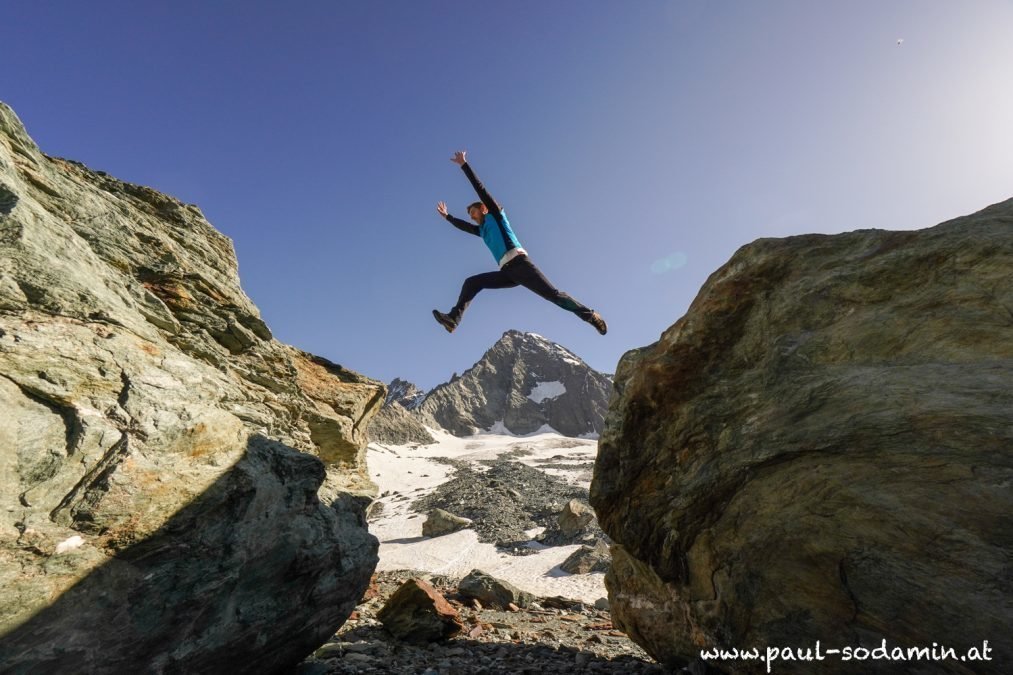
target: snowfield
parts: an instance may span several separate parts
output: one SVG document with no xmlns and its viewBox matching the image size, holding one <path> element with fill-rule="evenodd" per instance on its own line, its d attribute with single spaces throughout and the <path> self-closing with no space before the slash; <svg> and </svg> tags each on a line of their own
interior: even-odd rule
<svg viewBox="0 0 1013 675">
<path fill-rule="evenodd" d="M 565 596 L 590 603 L 607 595 L 602 574 L 570 575 L 557 567 L 580 546 L 545 547 L 535 542 L 529 544 L 537 553 L 521 556 L 502 553 L 492 544 L 479 542 L 475 532 L 469 529 L 434 538 L 422 537 L 422 528 L 426 515 L 409 510 L 412 503 L 453 477 L 454 468 L 432 459 L 442 457 L 465 461 L 480 470 L 485 467 L 478 463 L 521 448 L 531 453 L 513 460 L 541 470 L 550 475 L 587 488 L 590 482 L 589 463 L 595 461 L 597 441 L 591 438 L 570 438 L 544 429 L 522 437 L 507 434 L 487 432 L 461 439 L 439 430 L 428 429 L 438 443 L 418 447 L 370 444 L 367 450 L 367 461 L 371 479 L 378 485 L 382 506 L 378 514 L 370 518 L 369 529 L 380 541 L 378 571 L 408 569 L 459 577 L 477 568 L 539 596 Z M 530 530 L 527 535 L 535 536 L 540 530 Z M 540 466 L 551 461 L 552 468 Z"/>
<path fill-rule="evenodd" d="M 539 382 L 526 397 L 536 403 L 540 403 L 544 400 L 549 399 L 553 399 L 566 393 L 565 385 L 559 381 L 553 381 L 549 382 Z"/>
</svg>

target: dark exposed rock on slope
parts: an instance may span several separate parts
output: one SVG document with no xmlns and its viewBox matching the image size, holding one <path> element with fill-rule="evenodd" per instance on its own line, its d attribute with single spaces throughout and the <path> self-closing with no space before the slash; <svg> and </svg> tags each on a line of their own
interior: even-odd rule
<svg viewBox="0 0 1013 675">
<path fill-rule="evenodd" d="M 686 315 L 666 331 L 657 343 L 624 355 L 615 378 L 616 393 L 601 440 L 590 497 L 605 530 L 617 543 L 607 581 L 614 620 L 655 657 L 675 664 L 694 658 L 702 647 L 769 645 L 881 646 L 930 647 L 935 642 L 963 650 L 989 640 L 995 654 L 1013 654 L 1013 490 L 1013 204 L 1013 199 L 930 229 L 904 232 L 870 231 L 761 240 L 744 247 L 707 281 Z M 1007 672 L 1008 658 L 985 663 L 936 662 L 930 667 L 951 672 Z M 868 660 L 862 672 L 901 672 L 896 663 Z M 778 672 L 811 672 L 812 663 L 776 662 Z M 720 667 L 746 673 L 748 662 L 725 661 Z"/>
<path fill-rule="evenodd" d="M 379 412 L 371 420 L 368 434 L 371 441 L 375 442 L 400 445 L 417 444 L 431 444 L 436 442 L 419 419 L 395 401 L 390 401 L 383 406 Z"/>
<path fill-rule="evenodd" d="M 530 434 L 546 424 L 564 435 L 575 436 L 600 432 L 612 386 L 610 381 L 563 347 L 538 335 L 510 330 L 475 364 L 461 376 L 432 390 L 416 411 L 420 419 L 432 426 L 442 427 L 456 435 L 463 436 L 490 429 L 500 421 L 507 431 L 517 434 Z"/>
<path fill-rule="evenodd" d="M 384 399 L 385 386 L 276 341 L 240 287 L 232 243 L 210 226 L 196 207 L 40 152 L 11 109 L 0 103 L 0 457 L 0 672 L 273 672 L 296 663 L 332 635 L 350 613 L 376 564 L 377 540 L 366 532 L 362 506 L 374 489 L 364 469 L 365 425 Z"/>
<path fill-rule="evenodd" d="M 425 393 L 414 384 L 396 377 L 389 385 L 385 405 L 393 403 L 397 403 L 407 410 L 412 410 L 418 407 L 425 397 Z"/>
<path fill-rule="evenodd" d="M 378 414 L 372 418 L 369 428 L 369 437 L 371 441 L 382 443 L 402 445 L 413 444 L 431 444 L 436 442 L 417 416 L 410 414 L 424 399 L 425 393 L 410 382 L 396 378 L 390 384 L 385 402 Z"/>
</svg>

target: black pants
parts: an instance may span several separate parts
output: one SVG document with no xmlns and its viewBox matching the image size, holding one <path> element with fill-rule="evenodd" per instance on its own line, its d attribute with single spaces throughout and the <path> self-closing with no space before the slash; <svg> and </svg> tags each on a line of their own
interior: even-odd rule
<svg viewBox="0 0 1013 675">
<path fill-rule="evenodd" d="M 536 266 L 524 254 L 513 259 L 497 271 L 471 276 L 465 280 L 458 301 L 449 314 L 455 322 L 459 322 L 464 311 L 477 294 L 484 289 L 512 288 L 520 285 L 566 310 L 574 313 L 586 322 L 594 312 L 580 303 L 567 294 L 555 288 Z"/>
</svg>

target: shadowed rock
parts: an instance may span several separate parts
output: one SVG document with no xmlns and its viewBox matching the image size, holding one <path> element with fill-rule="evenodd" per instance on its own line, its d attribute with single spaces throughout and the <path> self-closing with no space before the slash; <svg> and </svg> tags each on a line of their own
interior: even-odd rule
<svg viewBox="0 0 1013 675">
<path fill-rule="evenodd" d="M 377 541 L 366 531 L 362 509 L 375 489 L 365 472 L 365 427 L 384 397 L 384 386 L 323 359 L 277 342 L 241 288 L 232 242 L 209 224 L 196 206 L 40 152 L 10 108 L 0 106 L 0 478 L 0 671 L 92 672 L 197 671 L 268 672 L 294 664 L 325 640 L 346 619 L 376 563 Z"/>
<path fill-rule="evenodd" d="M 457 612 L 442 595 L 428 583 L 420 579 L 412 579 L 405 582 L 389 599 L 377 616 L 387 630 L 397 638 L 410 642 L 431 642 L 447 638 L 461 631 L 464 626 L 460 621 Z"/>
</svg>

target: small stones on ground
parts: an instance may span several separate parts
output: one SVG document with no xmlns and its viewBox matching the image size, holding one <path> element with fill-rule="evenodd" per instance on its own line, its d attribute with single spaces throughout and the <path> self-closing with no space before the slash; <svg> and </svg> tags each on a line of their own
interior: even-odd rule
<svg viewBox="0 0 1013 675">
<path fill-rule="evenodd" d="M 553 609 L 518 608 L 517 612 L 481 604 L 476 609 L 458 590 L 460 581 L 439 575 L 428 575 L 432 589 L 446 599 L 449 606 L 457 606 L 461 622 L 468 627 L 450 638 L 426 644 L 411 643 L 393 637 L 376 619 L 377 613 L 406 581 L 423 576 L 415 571 L 380 572 L 375 579 L 377 595 L 360 603 L 356 610 L 358 618 L 347 622 L 333 639 L 293 671 L 293 675 L 418 675 L 425 672 L 434 675 L 521 673 L 578 672 L 608 675 L 660 675 L 669 671 L 656 663 L 622 633 L 614 630 L 608 612 L 568 598 L 538 598 L 537 607 L 559 606 Z"/>
</svg>

